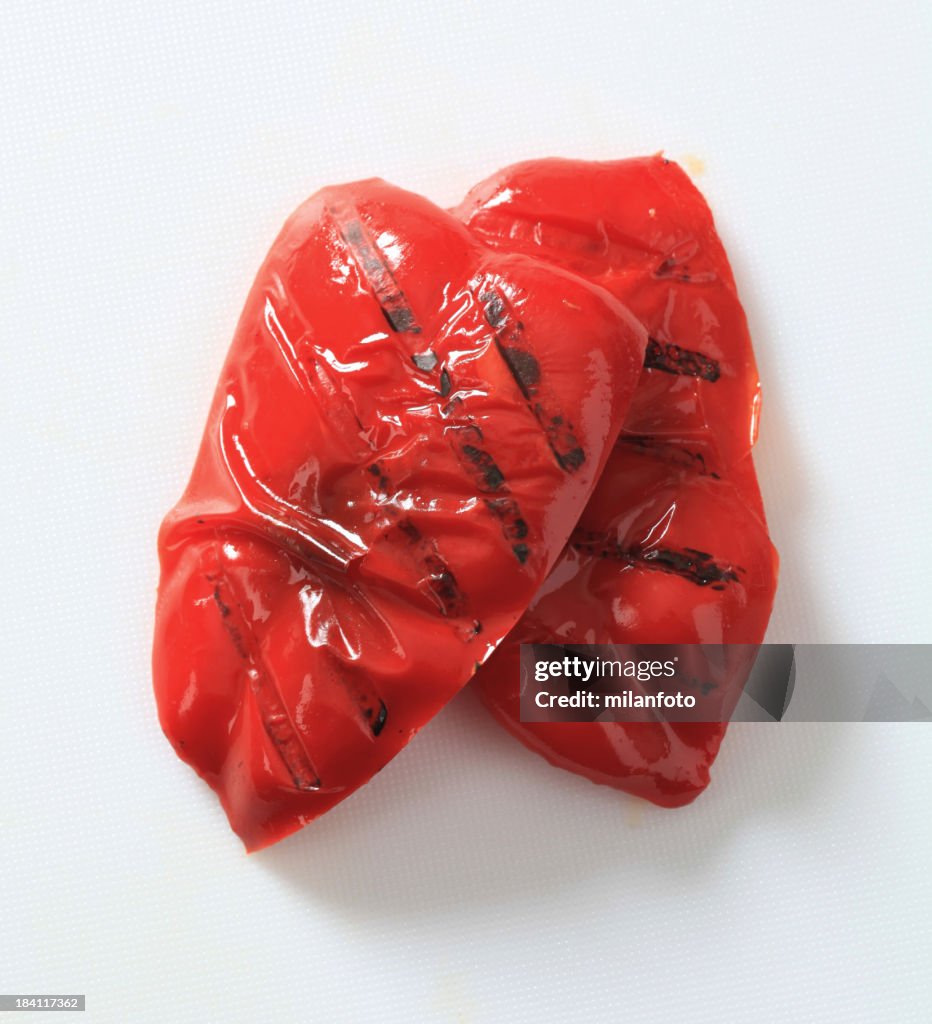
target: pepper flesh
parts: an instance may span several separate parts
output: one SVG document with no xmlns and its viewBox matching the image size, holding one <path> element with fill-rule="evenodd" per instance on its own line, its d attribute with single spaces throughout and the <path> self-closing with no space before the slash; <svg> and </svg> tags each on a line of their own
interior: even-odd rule
<svg viewBox="0 0 932 1024">
<path fill-rule="evenodd" d="M 217 791 L 232 826 L 250 851 L 270 844 L 309 822 L 365 783 L 461 688 L 516 622 L 558 556 L 598 479 L 637 383 L 647 340 L 641 325 L 609 291 L 570 271 L 522 254 L 493 252 L 454 218 L 418 196 L 374 180 L 318 192 L 288 220 L 257 276 L 225 362 L 190 484 L 160 531 L 161 576 L 152 666 L 161 723 L 177 752 Z"/>
<path fill-rule="evenodd" d="M 520 720 L 518 645 L 522 642 L 604 643 L 758 644 L 763 639 L 776 588 L 777 557 L 769 538 L 750 451 L 757 437 L 761 393 L 750 339 L 728 260 L 703 197 L 676 163 L 657 157 L 601 163 L 552 159 L 514 164 L 474 188 L 455 213 L 488 244 L 528 253 L 583 274 L 612 292 L 640 317 L 649 335 L 644 369 L 620 441 L 571 542 L 519 624 L 477 676 L 483 700 L 501 724 L 552 763 L 668 807 L 690 802 L 709 783 L 709 769 L 724 735 L 727 723 L 524 722 Z M 726 678 L 733 691 L 743 684 L 749 665 L 736 649 Z"/>
</svg>

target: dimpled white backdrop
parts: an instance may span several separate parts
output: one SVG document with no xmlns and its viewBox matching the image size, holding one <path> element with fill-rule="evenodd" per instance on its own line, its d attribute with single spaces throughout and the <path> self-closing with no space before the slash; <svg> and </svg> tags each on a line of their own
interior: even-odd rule
<svg viewBox="0 0 932 1024">
<path fill-rule="evenodd" d="M 304 833 L 252 859 L 243 855 L 211 793 L 175 758 L 158 730 L 148 674 L 158 523 L 186 482 L 220 364 L 255 270 L 288 211 L 321 184 L 378 174 L 449 205 L 476 180 L 511 161 L 549 153 L 607 159 L 663 149 L 689 166 L 713 205 L 748 308 L 766 393 L 758 465 L 783 572 L 771 639 L 816 642 L 928 641 L 930 637 L 930 141 L 929 6 L 921 3 L 533 3 L 218 4 L 214 3 L 4 3 L 0 19 L 0 322 L 2 326 L 2 678 L 0 711 L 0 992 L 86 992 L 89 1021 L 469 1022 L 924 1022 L 932 1021 L 931 726 L 856 725 L 734 728 L 709 791 L 690 809 L 664 813 L 545 766 L 490 723 L 467 691 L 368 787 Z"/>
</svg>

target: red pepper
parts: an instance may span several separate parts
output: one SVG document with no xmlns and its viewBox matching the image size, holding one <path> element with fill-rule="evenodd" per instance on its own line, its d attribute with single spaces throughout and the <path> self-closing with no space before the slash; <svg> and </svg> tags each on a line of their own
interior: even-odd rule
<svg viewBox="0 0 932 1024">
<path fill-rule="evenodd" d="M 689 802 L 705 787 L 726 726 L 722 723 L 533 723 L 520 721 L 518 646 L 520 642 L 757 644 L 763 639 L 776 587 L 777 558 L 769 539 L 750 452 L 756 438 L 759 413 L 759 384 L 746 323 L 728 261 L 704 199 L 677 165 L 658 156 L 602 164 L 562 160 L 531 161 L 508 168 L 473 189 L 456 213 L 487 243 L 537 256 L 586 276 L 611 291 L 640 317 L 649 335 L 644 371 L 620 441 L 567 549 L 515 630 L 479 674 L 481 696 L 502 724 L 553 763 L 670 807 Z M 739 685 L 748 667 L 736 651 L 730 683 Z"/>
<path fill-rule="evenodd" d="M 725 732 L 725 723 L 521 722 L 519 702 L 519 644 L 524 642 L 686 644 L 758 644 L 764 636 L 776 585 L 777 559 L 760 514 L 750 459 L 743 460 L 730 480 L 704 475 L 623 442 L 615 448 L 596 491 L 560 560 L 513 632 L 476 677 L 483 700 L 501 724 L 552 763 L 668 807 L 690 802 L 709 783 L 709 770 Z M 747 669 L 745 650 L 736 650 L 731 679 L 743 679 Z"/>
<path fill-rule="evenodd" d="M 159 534 L 162 566 L 154 651 L 154 676 L 161 723 L 177 752 L 217 791 L 233 827 L 252 851 L 275 841 L 324 812 L 369 779 L 462 687 L 518 619 L 552 566 L 592 492 L 621 424 L 643 363 L 647 336 L 613 295 L 583 277 L 527 255 L 495 252 L 426 200 L 377 181 L 323 190 L 297 210 L 274 243 L 248 298 L 219 383 L 191 481 Z"/>
<path fill-rule="evenodd" d="M 733 275 L 705 199 L 678 165 L 659 156 L 601 163 L 560 159 L 533 160 L 504 169 L 474 188 L 455 212 L 486 244 L 548 261 L 584 276 L 615 294 L 646 326 L 649 334 L 644 373 L 624 428 L 626 436 L 680 447 L 715 471 L 732 466 L 748 454 L 757 436 L 760 387 L 746 322 L 735 288 Z"/>
</svg>

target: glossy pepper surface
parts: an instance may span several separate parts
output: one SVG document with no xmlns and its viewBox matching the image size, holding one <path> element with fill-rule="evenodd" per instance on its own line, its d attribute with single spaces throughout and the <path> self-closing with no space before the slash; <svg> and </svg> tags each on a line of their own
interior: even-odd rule
<svg viewBox="0 0 932 1024">
<path fill-rule="evenodd" d="M 520 721 L 518 647 L 521 642 L 603 643 L 756 644 L 763 640 L 776 588 L 777 558 L 768 535 L 750 451 L 757 437 L 761 391 L 748 331 L 728 260 L 704 198 L 677 165 L 657 156 L 605 163 L 558 160 L 531 161 L 505 169 L 473 189 L 456 214 L 490 244 L 529 253 L 580 273 L 605 287 L 637 313 L 649 335 L 643 374 L 619 443 L 567 549 L 515 630 L 479 674 L 478 684 L 486 705 L 506 728 L 553 763 L 668 807 L 690 802 L 706 786 L 726 723 L 533 723 Z M 748 672 L 746 652 L 734 650 L 725 684 L 737 689 Z"/>
<path fill-rule="evenodd" d="M 589 498 L 619 431 L 643 364 L 647 333 L 613 293 L 591 279 L 525 253 L 489 247 L 458 220 L 419 197 L 376 180 L 321 191 L 287 221 L 253 284 L 220 379 L 190 484 L 160 531 L 161 578 L 156 619 L 154 679 L 162 726 L 177 751 L 217 792 L 233 827 L 250 850 L 272 843 L 321 814 L 370 778 L 462 687 L 522 614 L 561 551 Z"/>
<path fill-rule="evenodd" d="M 615 448 L 595 493 L 564 552 L 516 628 L 478 674 L 477 682 L 485 704 L 509 731 L 554 764 L 670 808 L 690 802 L 708 785 L 710 768 L 726 730 L 724 722 L 521 722 L 519 648 L 521 642 L 685 644 L 759 644 L 765 632 L 776 585 L 777 559 L 762 518 L 749 458 L 735 468 L 734 479 L 715 478 L 623 442 Z M 749 671 L 748 647 L 726 650 L 728 661 L 721 683 L 737 694 Z"/>
<path fill-rule="evenodd" d="M 509 252 L 520 252 L 581 274 L 614 294 L 644 323 L 649 334 L 644 371 L 624 428 L 624 436 L 680 448 L 715 472 L 733 465 L 749 453 L 757 435 L 761 389 L 744 313 L 738 298 L 732 272 L 706 201 L 678 164 L 658 156 L 605 162 L 551 159 L 529 161 L 504 169 L 473 188 L 455 212 L 487 244 Z"/>
</svg>

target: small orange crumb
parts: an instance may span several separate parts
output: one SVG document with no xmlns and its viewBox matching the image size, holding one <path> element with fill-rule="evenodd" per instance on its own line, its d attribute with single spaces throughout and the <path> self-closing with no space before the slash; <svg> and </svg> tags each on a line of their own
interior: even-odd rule
<svg viewBox="0 0 932 1024">
<path fill-rule="evenodd" d="M 699 177 L 704 174 L 706 167 L 705 162 L 699 157 L 693 154 L 683 154 L 682 161 L 688 173 L 693 177 Z"/>
</svg>

